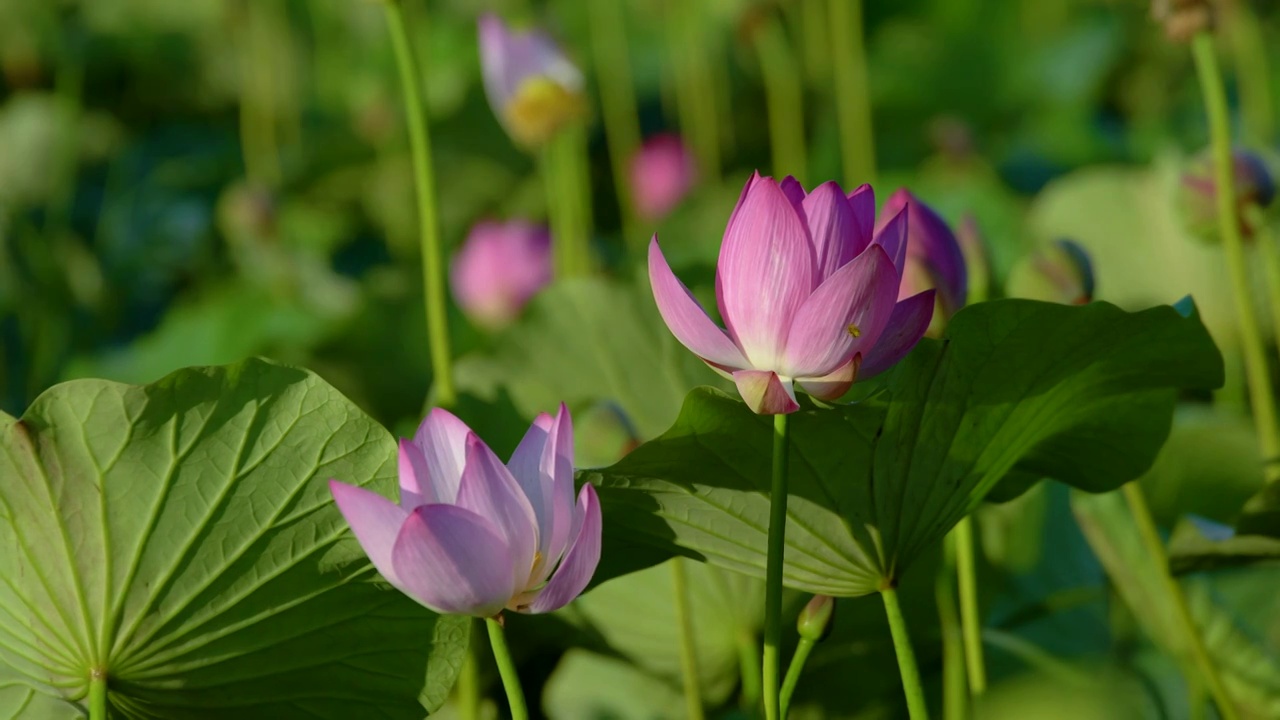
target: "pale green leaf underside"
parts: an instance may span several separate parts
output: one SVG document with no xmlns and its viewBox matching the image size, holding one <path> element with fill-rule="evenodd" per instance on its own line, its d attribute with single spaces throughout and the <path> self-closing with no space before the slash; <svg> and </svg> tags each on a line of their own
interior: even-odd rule
<svg viewBox="0 0 1280 720">
<path fill-rule="evenodd" d="M 129 716 L 174 718 L 226 716 L 276 718 L 421 717 L 418 695 L 438 705 L 456 673 L 466 641 L 466 623 L 441 618 L 371 581 L 374 574 L 329 496 L 327 480 L 335 477 L 394 495 L 396 446 L 390 435 L 326 383 L 306 371 L 253 360 L 232 366 L 183 370 L 145 387 L 93 380 L 67 382 L 42 394 L 19 420 L 0 428 L 0 545 L 14 550 L 0 556 L 0 659 L 34 685 L 63 698 L 83 698 L 91 668 L 104 668 L 110 677 L 111 703 Z"/>
</svg>

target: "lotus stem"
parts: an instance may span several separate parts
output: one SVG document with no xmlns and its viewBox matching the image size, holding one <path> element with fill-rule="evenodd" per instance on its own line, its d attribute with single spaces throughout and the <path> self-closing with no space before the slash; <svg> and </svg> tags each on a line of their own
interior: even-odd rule
<svg viewBox="0 0 1280 720">
<path fill-rule="evenodd" d="M 970 693 L 974 697 L 981 696 L 986 690 L 986 675 L 982 643 L 980 611 L 977 595 L 975 548 L 972 516 L 965 516 L 952 531 L 954 537 L 962 629 L 962 634 Z"/>
<path fill-rule="evenodd" d="M 1223 720 L 1237 720 L 1239 715 L 1222 679 L 1209 654 L 1200 631 L 1197 627 L 1181 587 L 1169 571 L 1169 565 L 1164 546 L 1150 512 L 1140 485 L 1136 482 L 1130 482 L 1123 486 L 1123 493 L 1132 513 L 1143 544 L 1160 572 L 1163 585 L 1183 627 L 1193 659 L 1217 706 Z"/>
<path fill-rule="evenodd" d="M 771 17 L 764 22 L 754 40 L 763 76 L 766 96 L 773 172 L 777 176 L 792 175 L 804 183 L 807 173 L 803 113 L 803 88 L 796 80 L 800 71 L 784 29 L 778 17 Z"/>
<path fill-rule="evenodd" d="M 717 88 L 706 55 L 708 48 L 713 46 L 703 41 L 702 3 L 679 0 L 667 0 L 663 8 L 666 40 L 671 67 L 669 74 L 676 86 L 676 102 L 681 132 L 688 140 L 698 161 L 699 176 L 711 185 L 719 182 L 721 151 L 717 110 Z"/>
<path fill-rule="evenodd" d="M 702 720 L 704 714 L 701 697 L 701 690 L 695 641 L 695 633 L 684 559 L 676 556 L 671 562 L 674 600 L 677 624 L 680 638 L 680 660 L 686 706 L 686 717 L 692 720 Z"/>
<path fill-rule="evenodd" d="M 476 642 L 470 641 L 466 650 L 457 683 L 456 689 L 459 713 L 464 720 L 480 720 L 480 712 L 481 698 L 479 676 L 479 666 Z M 468 637 L 475 638 L 474 626 L 476 621 L 472 620 L 472 631 Z"/>
<path fill-rule="evenodd" d="M 754 634 L 743 628 L 739 632 L 738 648 L 741 682 L 741 706 L 748 709 L 754 714 L 757 710 L 762 696 L 761 680 L 762 676 L 762 666 L 759 641 Z"/>
<path fill-rule="evenodd" d="M 782 685 L 780 700 L 780 718 L 788 718 L 790 706 L 794 691 L 809 656 L 816 643 L 813 639 L 801 637 L 791 661 Z"/>
<path fill-rule="evenodd" d="M 766 577 L 766 596 L 762 686 L 767 720 L 780 720 L 780 653 L 782 626 L 781 615 L 788 491 L 789 414 L 776 414 L 774 418 L 774 433 L 767 556 Z"/>
<path fill-rule="evenodd" d="M 553 245 L 553 262 L 557 279 L 587 274 L 591 268 L 589 243 L 590 227 L 590 203 L 585 130 L 580 125 L 574 124 L 564 128 L 548 141 L 543 150 L 542 174 L 547 193 L 548 213 Z"/>
<path fill-rule="evenodd" d="M 445 407 L 455 404 L 456 396 L 452 370 L 449 332 L 447 323 L 444 262 L 439 234 L 435 200 L 435 186 L 432 168 L 430 139 L 420 92 L 421 76 L 411 45 L 400 4 L 391 0 L 386 0 L 383 5 L 400 76 L 410 142 L 423 262 L 423 286 L 427 327 L 434 380 L 435 404 Z"/>
<path fill-rule="evenodd" d="M 608 147 L 619 209 L 621 214 L 624 238 L 632 251 L 638 253 L 644 250 L 646 240 L 635 224 L 635 209 L 633 205 L 628 165 L 640 144 L 640 130 L 629 57 L 623 2 L 588 2 L 586 6 L 592 29 L 592 44 L 598 73 L 605 134 Z"/>
<path fill-rule="evenodd" d="M 928 712 L 918 668 L 905 620 L 902 613 L 895 587 L 890 583 L 884 586 L 880 592 L 884 603 L 898 662 L 909 713 L 910 720 L 928 720 Z"/>
<path fill-rule="evenodd" d="M 946 720 L 965 720 L 968 715 L 969 702 L 963 629 L 956 603 L 956 584 L 957 580 L 955 531 L 947 535 L 944 541 L 944 556 L 935 581 L 935 591 L 942 636 L 943 654 L 943 715 Z"/>
<path fill-rule="evenodd" d="M 833 78 L 845 187 L 852 188 L 862 183 L 874 183 L 876 173 L 867 64 L 863 33 L 862 0 L 830 0 L 829 5 Z"/>
<path fill-rule="evenodd" d="M 94 668 L 91 672 L 88 697 L 89 720 L 107 720 L 107 677 L 105 671 L 99 668 Z"/>
<path fill-rule="evenodd" d="M 493 654 L 507 695 L 512 720 L 528 720 L 528 712 L 524 695 L 516 668 L 509 650 L 501 617 L 485 618 Z"/>
</svg>

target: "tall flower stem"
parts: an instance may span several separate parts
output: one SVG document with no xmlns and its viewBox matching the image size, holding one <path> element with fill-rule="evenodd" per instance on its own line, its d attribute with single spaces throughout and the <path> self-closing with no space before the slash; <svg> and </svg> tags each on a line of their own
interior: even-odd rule
<svg viewBox="0 0 1280 720">
<path fill-rule="evenodd" d="M 796 686 L 809 656 L 816 643 L 814 639 L 802 637 L 799 641 L 783 682 L 780 697 L 780 718 L 787 718 L 789 713 L 790 705 Z"/>
<path fill-rule="evenodd" d="M 680 634 L 680 660 L 686 704 L 686 717 L 692 720 L 702 720 L 704 714 L 701 697 L 701 686 L 698 669 L 694 627 L 684 559 L 676 556 L 671 562 L 674 600 L 678 630 Z"/>
<path fill-rule="evenodd" d="M 240 76 L 241 94 L 239 118 L 243 160 L 248 179 L 274 189 L 280 182 L 281 176 L 274 102 L 277 91 L 275 83 L 277 70 L 273 55 L 274 34 L 267 2 L 245 3 L 243 10 L 245 14 L 241 36 L 243 45 Z"/>
<path fill-rule="evenodd" d="M 833 0 L 828 4 L 830 23 L 833 76 L 845 186 L 854 187 L 862 183 L 874 183 L 876 173 L 867 64 L 863 35 L 862 0 Z"/>
<path fill-rule="evenodd" d="M 965 720 L 968 714 L 969 694 L 966 683 L 966 664 L 963 640 L 963 631 L 956 603 L 956 583 L 957 579 L 955 534 L 954 530 L 945 537 L 943 561 L 939 569 L 935 583 L 935 592 L 939 615 L 943 649 L 943 715 L 946 720 Z"/>
<path fill-rule="evenodd" d="M 1192 39 L 1192 51 L 1208 116 L 1214 167 L 1218 224 L 1236 306 L 1251 401 L 1259 443 L 1262 450 L 1267 481 L 1280 479 L 1280 434 L 1264 346 L 1250 291 L 1251 286 L 1237 214 L 1237 204 L 1227 100 L 1212 36 L 1207 31 L 1201 31 Z"/>
<path fill-rule="evenodd" d="M 476 636 L 474 628 L 476 620 L 471 620 L 472 626 L 471 636 L 473 640 L 469 643 L 463 658 L 463 664 L 456 685 L 457 700 L 459 709 L 459 713 L 463 720 L 480 720 L 480 710 L 481 698 L 479 676 L 478 644 L 474 640 Z"/>
<path fill-rule="evenodd" d="M 88 696 L 88 720 L 107 720 L 107 678 L 105 672 L 95 667 L 91 673 Z"/>
<path fill-rule="evenodd" d="M 1246 139 L 1261 145 L 1270 144 L 1273 139 L 1275 103 L 1269 68 L 1266 40 L 1255 12 L 1245 0 L 1236 0 L 1230 3 L 1222 2 L 1220 11 L 1224 16 L 1223 28 L 1230 41 L 1228 47 L 1232 54 L 1241 111 Z"/>
<path fill-rule="evenodd" d="M 982 643 L 980 611 L 977 598 L 976 559 L 972 516 L 966 516 L 952 529 L 955 545 L 955 558 L 958 580 L 962 634 L 970 693 L 975 697 L 984 694 L 986 687 L 986 677 Z"/>
<path fill-rule="evenodd" d="M 516 668 L 507 645 L 502 621 L 498 618 L 485 618 L 494 657 L 507 695 L 512 720 L 528 720 L 528 712 L 525 699 Z"/>
<path fill-rule="evenodd" d="M 705 11 L 704 3 L 681 0 L 666 0 L 663 8 L 666 39 L 671 66 L 669 76 L 676 86 L 676 102 L 682 134 L 688 139 L 698 162 L 699 176 L 712 184 L 718 183 L 720 170 L 721 150 L 718 126 L 717 103 L 718 93 L 706 55 L 707 49 L 714 46 L 703 41 L 702 15 Z"/>
<path fill-rule="evenodd" d="M 452 370 L 449 332 L 447 323 L 444 261 L 439 234 L 435 200 L 435 187 L 431 159 L 430 140 L 420 92 L 421 77 L 398 0 L 384 0 L 383 4 L 401 81 L 411 150 L 423 262 L 423 280 L 427 329 L 434 377 L 436 404 L 447 407 L 455 403 L 456 395 Z"/>
<path fill-rule="evenodd" d="M 557 279 L 588 274 L 591 267 L 589 239 L 591 231 L 589 172 L 585 129 L 575 123 L 566 127 L 552 137 L 543 149 L 542 173 L 547 195 L 549 223 L 551 227 L 553 246 L 553 262 Z"/>
<path fill-rule="evenodd" d="M 790 174 L 804 182 L 807 174 L 803 114 L 803 96 L 801 84 L 795 81 L 800 71 L 780 20 L 775 16 L 764 21 L 757 32 L 755 44 L 763 76 L 766 96 L 773 173 L 778 176 Z"/>
<path fill-rule="evenodd" d="M 763 695 L 767 720 L 780 720 L 780 652 L 782 628 L 781 615 L 788 493 L 789 414 L 776 414 L 774 418 L 774 433 L 766 576 L 766 598 L 763 661 Z"/>
<path fill-rule="evenodd" d="M 637 253 L 644 250 L 646 240 L 635 224 L 635 210 L 632 203 L 628 165 L 640 143 L 640 131 L 629 56 L 624 14 L 625 3 L 620 2 L 587 2 L 586 6 L 591 26 L 591 41 L 598 73 L 604 125 L 619 208 L 621 213 L 624 236 L 630 249 Z"/>
<path fill-rule="evenodd" d="M 830 40 L 831 36 L 827 26 L 828 20 L 827 0 L 801 0 L 800 5 L 803 50 L 807 75 L 811 84 L 815 86 L 828 81 L 831 63 Z"/>
<path fill-rule="evenodd" d="M 1216 703 L 1223 720 L 1236 720 L 1239 716 L 1219 673 L 1209 654 L 1200 631 L 1197 627 L 1181 587 L 1169 571 L 1168 559 L 1161 539 L 1140 486 L 1134 481 L 1123 486 L 1123 492 L 1135 521 L 1141 539 L 1154 564 L 1160 571 L 1162 582 L 1182 624 L 1193 660 Z"/>
<path fill-rule="evenodd" d="M 1276 246 L 1276 239 L 1262 217 L 1262 212 L 1256 207 L 1252 206 L 1247 209 L 1250 223 L 1254 228 L 1254 244 L 1261 254 L 1265 272 L 1271 318 L 1273 325 L 1273 336 L 1280 344 L 1280 246 Z"/>
<path fill-rule="evenodd" d="M 741 705 L 754 715 L 758 710 L 762 694 L 761 682 L 762 676 L 762 665 L 760 653 L 760 643 L 753 633 L 742 627 L 739 633 L 738 642 L 738 649 L 741 683 Z"/>
<path fill-rule="evenodd" d="M 901 678 L 911 720 L 928 720 L 928 712 L 918 668 L 908 632 L 895 589 L 892 584 L 887 584 L 880 591 L 885 607 L 898 661 Z"/>
</svg>

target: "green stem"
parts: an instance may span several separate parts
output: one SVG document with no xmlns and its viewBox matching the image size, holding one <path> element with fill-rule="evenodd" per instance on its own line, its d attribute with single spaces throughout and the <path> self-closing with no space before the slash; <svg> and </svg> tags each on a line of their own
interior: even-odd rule
<svg viewBox="0 0 1280 720">
<path fill-rule="evenodd" d="M 884 603 L 897 657 L 905 695 L 911 720 L 927 720 L 928 712 L 918 668 L 908 632 L 895 589 L 892 584 L 887 584 L 880 591 Z"/>
<path fill-rule="evenodd" d="M 743 707 L 751 710 L 753 715 L 757 711 L 762 695 L 761 681 L 762 675 L 762 665 L 759 648 L 759 643 L 754 634 L 744 628 L 739 633 L 738 647 L 741 682 L 741 703 Z"/>
<path fill-rule="evenodd" d="M 676 557 L 671 560 L 674 601 L 677 622 L 680 635 L 680 660 L 686 704 L 686 717 L 692 720 L 701 720 L 704 716 L 700 692 L 701 686 L 698 667 L 694 625 L 684 562 L 684 558 Z"/>
<path fill-rule="evenodd" d="M 862 0 L 830 0 L 829 11 L 832 39 L 833 76 L 836 100 L 837 115 L 845 183 L 847 188 L 862 183 L 874 183 L 876 172 L 867 63 L 863 37 Z"/>
<path fill-rule="evenodd" d="M 95 668 L 91 673 L 88 697 L 89 720 L 107 720 L 108 716 L 107 701 L 107 676 L 103 670 Z"/>
<path fill-rule="evenodd" d="M 420 93 L 420 75 L 398 0 L 385 0 L 383 4 L 401 81 L 411 149 L 423 261 L 423 285 L 427 326 L 434 377 L 435 404 L 446 407 L 454 404 L 456 395 L 452 372 L 450 342 L 446 310 L 446 286 L 443 255 L 439 235 L 429 135 Z"/>
<path fill-rule="evenodd" d="M 592 30 L 592 47 L 597 67 L 605 133 L 622 221 L 624 237 L 634 253 L 642 252 L 645 246 L 645 239 L 635 224 L 635 213 L 628 167 L 640 143 L 640 131 L 629 56 L 623 2 L 588 2 L 586 6 Z"/>
<path fill-rule="evenodd" d="M 827 0 L 801 0 L 800 8 L 804 55 L 807 74 L 811 84 L 815 86 L 827 82 L 831 67 L 830 36 L 827 26 L 828 20 Z"/>
<path fill-rule="evenodd" d="M 1265 475 L 1268 481 L 1280 479 L 1280 430 L 1278 426 L 1265 350 L 1250 291 L 1250 282 L 1239 225 L 1227 101 L 1212 36 L 1203 30 L 1192 40 L 1192 50 L 1208 116 L 1214 164 L 1218 223 L 1237 311 L 1241 341 L 1257 434 L 1264 461 Z"/>
<path fill-rule="evenodd" d="M 776 414 L 774 418 L 774 437 L 772 461 L 772 479 L 770 499 L 770 522 L 768 530 L 766 581 L 766 597 L 762 686 L 767 720 L 780 720 L 779 690 L 781 630 L 781 614 L 788 492 L 789 414 Z"/>
<path fill-rule="evenodd" d="M 1215 701 L 1223 720 L 1236 720 L 1239 716 L 1214 663 L 1210 657 L 1202 636 L 1194 621 L 1181 587 L 1169 571 L 1169 566 L 1163 543 L 1138 482 L 1130 482 L 1123 486 L 1123 492 L 1132 513 L 1143 544 L 1159 570 L 1165 589 L 1183 627 L 1192 658 Z"/>
<path fill-rule="evenodd" d="M 245 4 L 244 52 L 242 56 L 241 83 L 240 124 L 246 175 L 250 180 L 270 188 L 278 187 L 281 177 L 281 172 L 273 104 L 275 99 L 273 43 L 272 30 L 264 0 Z"/>
<path fill-rule="evenodd" d="M 796 81 L 800 70 L 792 53 L 783 27 L 777 17 L 770 17 L 759 27 L 755 43 L 764 80 L 773 168 L 773 175 L 793 175 L 803 183 L 807 174 L 803 114 L 803 96 L 801 84 Z"/>
<path fill-rule="evenodd" d="M 956 559 L 955 536 L 954 530 L 946 536 L 944 543 L 944 554 L 935 583 L 935 590 L 942 636 L 943 652 L 943 715 L 946 720 L 964 720 L 968 715 L 969 700 L 966 676 L 966 665 L 963 641 L 963 631 L 956 603 Z"/>
<path fill-rule="evenodd" d="M 718 183 L 721 161 L 716 104 L 717 92 L 705 53 L 711 45 L 703 40 L 702 23 L 703 3 L 680 0 L 667 0 L 664 9 L 665 34 L 672 68 L 670 75 L 676 85 L 676 99 L 681 131 L 688 140 L 698 161 L 700 175 L 707 183 Z"/>
<path fill-rule="evenodd" d="M 1256 14 L 1247 2 L 1238 0 L 1230 3 L 1222 2 L 1220 12 L 1225 16 L 1223 24 L 1225 35 L 1231 40 L 1227 44 L 1232 52 L 1242 118 L 1246 138 L 1252 142 L 1261 145 L 1269 144 L 1273 138 L 1274 118 L 1274 102 L 1266 48 L 1266 41 Z"/>
<path fill-rule="evenodd" d="M 1274 340 L 1280 345 L 1280 248 L 1265 221 L 1260 210 L 1255 205 L 1247 209 L 1249 221 L 1254 229 L 1254 245 L 1258 247 L 1262 256 L 1268 293 Z"/>
<path fill-rule="evenodd" d="M 960 610 L 963 630 L 962 634 L 965 652 L 970 692 L 975 697 L 982 695 L 986 688 L 986 675 L 982 644 L 980 611 L 977 595 L 975 543 L 971 516 L 965 516 L 952 531 L 955 540 L 956 562 L 959 588 Z"/>
<path fill-rule="evenodd" d="M 499 617 L 485 619 L 494 656 L 507 695 L 512 720 L 528 720 L 528 711 L 517 671 L 507 644 L 502 621 Z"/>
<path fill-rule="evenodd" d="M 542 175 L 547 195 L 549 225 L 552 231 L 553 261 L 557 278 L 580 276 L 589 272 L 591 265 L 589 252 L 590 216 L 590 191 L 586 165 L 587 161 L 585 130 L 579 125 L 574 124 L 566 127 L 552 137 L 543 149 Z"/>
<path fill-rule="evenodd" d="M 802 637 L 799 641 L 783 682 L 780 699 L 780 717 L 787 719 L 793 694 L 805 664 L 812 650 L 816 644 L 814 640 Z"/>
<path fill-rule="evenodd" d="M 473 639 L 468 645 L 463 658 L 463 664 L 457 681 L 456 690 L 459 713 L 464 720 L 480 720 L 480 713 L 481 697 L 479 675 L 478 644 L 473 640 L 476 636 L 474 628 L 475 621 L 472 621 L 473 628 L 470 635 Z"/>
</svg>

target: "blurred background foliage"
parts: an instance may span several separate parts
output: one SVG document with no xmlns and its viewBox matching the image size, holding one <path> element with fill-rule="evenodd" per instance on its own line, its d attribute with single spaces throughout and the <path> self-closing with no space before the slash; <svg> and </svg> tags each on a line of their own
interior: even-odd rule
<svg viewBox="0 0 1280 720">
<path fill-rule="evenodd" d="M 16 415 L 54 382 L 88 376 L 147 383 L 175 369 L 262 355 L 309 366 L 400 435 L 420 417 L 431 387 L 411 172 L 396 73 L 379 6 L 367 0 L 0 0 L 0 410 Z M 1020 258 L 1060 237 L 1074 238 L 1093 255 L 1099 298 L 1133 309 L 1192 295 L 1228 359 L 1230 380 L 1211 404 L 1194 397 L 1180 410 L 1171 443 L 1142 484 L 1166 529 L 1189 513 L 1228 523 L 1261 482 L 1235 345 L 1234 315 L 1220 252 L 1183 229 L 1177 179 L 1206 140 L 1204 113 L 1186 48 L 1169 43 L 1138 0 L 866 1 L 864 19 L 880 194 L 905 184 L 952 221 L 972 212 L 984 238 L 998 289 Z M 993 688 L 977 711 L 982 718 L 1205 718 L 1204 690 L 1183 682 L 1186 660 L 1134 538 L 1113 520 L 1116 497 L 1082 497 L 1044 483 L 1014 502 L 981 510 L 982 583 Z M 514 329 L 495 337 L 450 310 L 465 414 L 501 453 L 515 446 L 514 422 L 561 396 L 587 418 L 585 457 L 602 464 L 671 424 L 686 386 L 715 379 L 688 356 L 667 358 L 661 371 L 630 357 L 660 332 L 647 290 L 634 288 L 598 105 L 589 128 L 595 248 L 619 283 L 548 290 Z M 795 56 L 809 185 L 842 175 L 828 45 L 822 39 L 823 1 L 621 0 L 642 133 L 680 132 L 676 84 L 691 46 L 713 72 L 721 162 L 671 215 L 641 230 L 659 233 L 675 269 L 707 292 L 724 222 L 743 181 L 771 164 L 764 81 L 753 43 L 761 23 L 779 21 Z M 422 67 L 445 247 L 457 248 L 473 223 L 485 218 L 546 217 L 546 200 L 534 161 L 514 146 L 495 119 L 480 84 L 475 18 L 485 10 L 549 27 L 588 76 L 588 95 L 597 99 L 587 4 L 578 0 L 403 0 Z M 680 679 L 664 573 L 653 569 L 608 583 L 555 620 L 512 618 L 534 700 L 556 718 L 654 718 L 680 715 Z M 1280 576 L 1273 564 L 1197 575 L 1185 583 L 1211 647 L 1252 718 L 1280 718 Z M 834 634 L 814 655 L 797 695 L 795 717 L 904 717 L 887 628 L 875 599 L 840 600 Z M 1275 150 L 1280 53 L 1280 8 L 1272 3 L 1223 0 L 1221 34 L 1240 143 L 1268 158 Z M 738 665 L 759 631 L 760 618 L 723 608 L 757 608 L 755 583 L 690 563 L 705 701 L 732 717 L 744 691 Z M 932 693 L 940 693 L 942 644 L 933 590 L 935 560 L 914 570 L 903 593 Z M 537 342 L 568 325 L 581 330 L 560 356 Z"/>
</svg>

